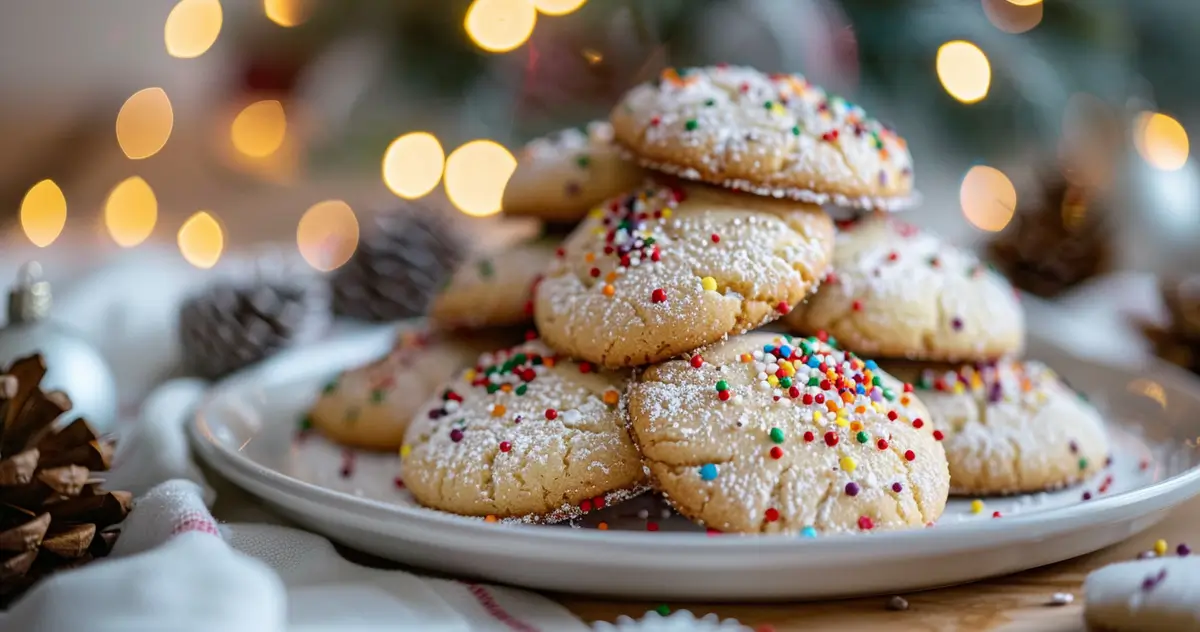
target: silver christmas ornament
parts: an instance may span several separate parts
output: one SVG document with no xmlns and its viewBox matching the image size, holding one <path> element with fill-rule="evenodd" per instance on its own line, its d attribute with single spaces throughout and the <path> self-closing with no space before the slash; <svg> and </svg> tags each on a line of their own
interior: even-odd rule
<svg viewBox="0 0 1200 632">
<path fill-rule="evenodd" d="M 44 357 L 48 371 L 41 385 L 46 391 L 58 390 L 66 392 L 74 406 L 65 416 L 70 419 L 83 417 L 101 433 L 111 431 L 116 421 L 117 409 L 117 391 L 113 372 L 99 352 L 79 335 L 48 318 L 52 301 L 50 284 L 41 277 L 41 266 L 34 261 L 22 267 L 16 283 L 9 291 L 7 310 L 8 322 L 0 331 L 0 370 L 11 365 L 14 360 L 37 353 Z"/>
</svg>

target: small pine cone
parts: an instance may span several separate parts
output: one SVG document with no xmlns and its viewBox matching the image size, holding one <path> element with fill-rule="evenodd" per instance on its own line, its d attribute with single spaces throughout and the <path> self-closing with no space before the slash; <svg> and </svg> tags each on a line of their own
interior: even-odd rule
<svg viewBox="0 0 1200 632">
<path fill-rule="evenodd" d="M 287 274 L 265 275 L 260 272 L 250 281 L 229 281 L 218 283 L 185 301 L 179 312 L 179 332 L 185 364 L 197 374 L 208 379 L 216 379 L 271 356 L 292 344 L 310 341 L 324 333 L 330 322 L 328 291 L 321 278 L 304 274 Z"/>
<path fill-rule="evenodd" d="M 370 225 L 365 227 L 357 249 L 351 259 L 334 273 L 331 280 L 334 313 L 366 321 L 385 322 L 425 315 L 433 297 L 465 257 L 465 240 L 449 221 L 437 215 L 434 211 L 413 205 L 391 212 L 376 215 Z"/>
</svg>

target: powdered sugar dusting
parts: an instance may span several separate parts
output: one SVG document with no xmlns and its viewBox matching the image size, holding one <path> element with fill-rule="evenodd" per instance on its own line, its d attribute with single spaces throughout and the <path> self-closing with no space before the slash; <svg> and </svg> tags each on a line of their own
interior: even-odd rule
<svg viewBox="0 0 1200 632">
<path fill-rule="evenodd" d="M 559 358 L 537 340 L 516 347 L 482 355 L 476 365 L 454 380 L 418 414 L 407 434 L 401 451 L 404 482 L 421 503 L 459 514 L 544 521 L 568 518 L 575 514 L 563 505 L 603 505 L 608 494 L 623 490 L 630 492 L 639 489 L 642 476 L 641 465 L 625 426 L 624 375 L 598 371 L 589 365 Z"/>
<path fill-rule="evenodd" d="M 864 207 L 899 206 L 912 195 L 912 159 L 902 138 L 868 115 L 861 108 L 808 82 L 800 75 L 763 73 L 747 67 L 718 66 L 701 68 L 667 69 L 659 80 L 632 89 L 611 114 L 617 141 L 635 152 L 644 166 L 666 170 L 687 179 L 700 179 L 752 192 L 811 199 L 807 192 L 836 197 L 837 201 Z"/>
</svg>

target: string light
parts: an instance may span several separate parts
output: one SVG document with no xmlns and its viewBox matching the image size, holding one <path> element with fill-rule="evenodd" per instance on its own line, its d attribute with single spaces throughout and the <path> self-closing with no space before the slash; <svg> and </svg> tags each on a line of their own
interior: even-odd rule
<svg viewBox="0 0 1200 632">
<path fill-rule="evenodd" d="M 132 176 L 117 184 L 109 194 L 104 209 L 104 218 L 106 227 L 113 240 L 121 247 L 128 248 L 138 245 L 147 239 L 152 232 L 157 220 L 157 199 L 152 189 L 144 179 L 138 176 Z"/>
<path fill-rule="evenodd" d="M 343 200 L 327 200 L 316 204 L 309 208 L 302 217 L 297 227 L 297 242 L 300 253 L 307 263 L 319 271 L 334 270 L 347 262 L 353 254 L 357 246 L 359 237 L 359 224 L 351 207 Z"/>
<path fill-rule="evenodd" d="M 180 0 L 168 15 L 164 30 L 164 37 L 167 53 L 178 58 L 195 58 L 205 53 L 215 42 L 221 30 L 223 19 L 222 9 L 219 0 Z"/>
<path fill-rule="evenodd" d="M 287 122 L 282 104 L 276 100 L 264 100 L 249 104 L 235 116 L 231 126 L 231 137 L 234 148 L 247 156 L 254 158 L 263 158 L 272 154 L 280 148 L 286 136 Z"/>
<path fill-rule="evenodd" d="M 307 20 L 310 14 L 309 0 L 263 0 L 263 9 L 266 17 L 276 24 L 285 27 L 292 27 L 301 24 Z"/>
<path fill-rule="evenodd" d="M 443 148 L 437 138 L 426 132 L 414 132 L 400 136 L 389 145 L 384 155 L 382 165 L 382 178 L 387 187 L 399 197 L 413 199 L 421 197 L 429 193 L 440 181 L 446 160 Z"/>
<path fill-rule="evenodd" d="M 537 10 L 531 0 L 474 0 L 468 9 L 464 21 L 464 26 L 471 40 L 478 46 L 484 50 L 497 53 L 510 51 L 522 45 L 532 34 L 537 18 Z"/>
<path fill-rule="evenodd" d="M 178 232 L 177 241 L 181 254 L 188 263 L 198 268 L 207 269 L 213 267 L 219 260 L 224 247 L 224 233 L 221 226 L 213 215 L 206 211 L 199 211 L 186 220 Z"/>
<path fill-rule="evenodd" d="M 129 159 L 143 159 L 154 155 L 165 145 L 173 129 L 173 109 L 168 97 L 161 87 L 151 87 L 136 92 L 126 100 L 119 111 L 116 121 L 116 132 L 118 144 Z"/>
<path fill-rule="evenodd" d="M 982 230 L 993 232 L 1002 230 L 1010 221 L 1016 208 L 1017 196 L 1013 183 L 1002 171 L 989 166 L 979 165 L 971 168 L 964 177 L 960 189 L 960 201 L 964 215 L 971 224 Z"/>
<path fill-rule="evenodd" d="M 575 11 L 585 4 L 587 0 L 533 0 L 533 3 L 538 11 L 546 15 L 559 16 L 568 14 Z"/>
<path fill-rule="evenodd" d="M 23 230 L 27 237 L 35 246 L 43 248 L 54 242 L 61 233 L 65 225 L 67 210 L 65 197 L 60 187 L 49 178 L 35 184 L 25 195 L 20 206 L 20 220 Z"/>
<path fill-rule="evenodd" d="M 946 91 L 953 97 L 961 102 L 968 104 L 980 101 L 987 96 L 990 84 L 991 74 L 990 65 L 986 56 L 975 44 L 961 40 L 944 43 L 939 49 L 936 58 L 936 68 L 939 79 Z"/>
<path fill-rule="evenodd" d="M 1014 3 L 1009 0 L 982 0 L 982 8 L 987 18 L 996 28 L 1007 33 L 1016 34 L 1027 32 L 1035 27 L 1042 21 L 1044 13 L 1044 6 L 1040 1 L 1027 4 L 1020 4 Z"/>
<path fill-rule="evenodd" d="M 1176 119 L 1161 113 L 1143 112 L 1138 115 L 1134 125 L 1134 143 L 1138 152 L 1151 166 L 1164 171 L 1174 171 L 1182 168 L 1188 159 L 1190 146 L 1186 130 Z"/>
<path fill-rule="evenodd" d="M 467 143 L 454 150 L 445 161 L 444 186 L 450 201 L 465 214 L 475 216 L 486 216 L 500 212 L 503 190 L 516 167 L 516 160 L 509 151 L 502 146 L 490 140 L 476 140 Z"/>
</svg>

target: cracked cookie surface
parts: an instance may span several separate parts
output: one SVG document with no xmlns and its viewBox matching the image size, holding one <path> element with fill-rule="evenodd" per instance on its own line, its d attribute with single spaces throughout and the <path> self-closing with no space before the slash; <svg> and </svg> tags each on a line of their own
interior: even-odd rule
<svg viewBox="0 0 1200 632">
<path fill-rule="evenodd" d="M 797 333 L 810 334 L 823 330 L 833 336 L 846 348 L 871 357 L 945 361 L 977 361 L 1018 354 L 1023 350 L 1025 333 L 1023 312 L 1011 284 L 971 254 L 945 243 L 938 237 L 890 217 L 874 216 L 839 224 L 832 266 L 819 291 L 788 315 L 787 324 Z"/>
<path fill-rule="evenodd" d="M 512 342 L 503 335 L 460 336 L 452 340 L 422 329 L 400 331 L 393 346 L 386 355 L 368 364 L 344 372 L 327 384 L 309 412 L 306 422 L 329 439 L 342 445 L 373 450 L 393 450 L 398 448 L 413 416 L 443 382 L 485 350 Z"/>
<path fill-rule="evenodd" d="M 544 341 L 559 352 L 613 368 L 637 366 L 660 361 L 780 318 L 808 293 L 825 271 L 833 243 L 833 222 L 816 206 L 735 193 L 711 186 L 652 183 L 600 206 L 568 237 L 535 294 L 535 321 Z"/>
<path fill-rule="evenodd" d="M 598 370 L 590 365 L 558 357 L 539 341 L 531 341 L 513 348 L 482 354 L 475 365 L 447 383 L 415 417 L 401 449 L 403 480 L 416 499 L 425 506 L 462 515 L 535 522 L 558 522 L 639 492 L 644 488 L 642 465 L 626 428 L 626 385 L 629 375 Z"/>
<path fill-rule="evenodd" d="M 807 535 L 923 526 L 936 520 L 945 508 L 949 479 L 944 451 L 929 429 L 906 415 L 921 406 L 904 385 L 879 370 L 874 363 L 837 350 L 817 340 L 759 332 L 731 338 L 687 357 L 648 367 L 630 388 L 630 425 L 654 485 L 684 515 L 719 531 L 745 533 L 799 533 Z"/>
<path fill-rule="evenodd" d="M 548 222 L 573 223 L 579 221 L 597 204 L 637 186 L 645 176 L 641 168 L 621 156 L 618 147 L 614 145 L 611 125 L 606 121 L 588 124 L 586 131 L 570 128 L 531 141 L 519 152 L 516 169 L 505 187 L 501 206 L 508 215 L 536 217 Z"/>
<path fill-rule="evenodd" d="M 541 238 L 514 245 L 497 252 L 478 255 L 461 265 L 434 298 L 430 310 L 429 320 L 439 327 L 447 329 L 472 329 L 526 326 L 532 323 L 532 296 L 544 269 L 554 258 L 558 241 L 552 238 Z"/>
<path fill-rule="evenodd" d="M 884 367 L 905 379 L 911 379 L 937 430 L 943 433 L 953 493 L 963 495 L 1013 494 L 1054 489 L 1081 482 L 1103 469 L 1111 452 L 1102 419 L 1094 407 L 1065 384 L 1052 370 L 1037 361 L 1003 361 L 962 366 L 926 365 L 919 363 L 884 363 Z"/>
<path fill-rule="evenodd" d="M 812 203 L 891 210 L 907 206 L 914 200 L 912 161 L 904 139 L 856 106 L 795 74 L 769 74 L 747 67 L 717 66 L 664 70 L 659 79 L 633 88 L 610 114 L 615 137 L 643 166 L 693 180 L 700 180 L 761 195 L 790 198 Z"/>
</svg>

